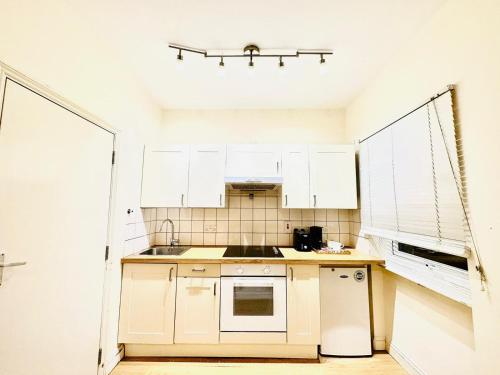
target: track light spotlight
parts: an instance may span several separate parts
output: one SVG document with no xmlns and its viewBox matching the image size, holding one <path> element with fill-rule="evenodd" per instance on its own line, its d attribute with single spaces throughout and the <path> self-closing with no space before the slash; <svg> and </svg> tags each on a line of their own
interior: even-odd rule
<svg viewBox="0 0 500 375">
<path fill-rule="evenodd" d="M 279 59 L 279 66 L 280 68 L 284 68 L 285 65 L 283 61 L 282 56 L 280 56 Z"/>
<path fill-rule="evenodd" d="M 180 48 L 177 56 L 177 60 L 181 61 L 183 60 L 182 51 Z"/>
<path fill-rule="evenodd" d="M 223 68 L 224 67 L 224 63 L 222 55 L 219 63 L 219 67 Z"/>
<path fill-rule="evenodd" d="M 324 55 L 322 54 L 320 54 L 320 64 L 323 64 L 327 61 L 324 59 Z"/>
<path fill-rule="evenodd" d="M 248 66 L 249 64 L 249 67 L 253 68 L 254 66 L 253 57 L 251 54 L 250 59 Z"/>
</svg>

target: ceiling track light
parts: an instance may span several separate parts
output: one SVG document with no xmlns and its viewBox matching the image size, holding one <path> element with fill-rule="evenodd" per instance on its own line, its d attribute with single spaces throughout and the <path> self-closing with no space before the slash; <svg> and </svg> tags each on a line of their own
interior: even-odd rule
<svg viewBox="0 0 500 375">
<path fill-rule="evenodd" d="M 179 51 L 177 57 L 179 61 L 183 60 L 182 52 L 184 51 L 202 55 L 207 58 L 220 58 L 219 67 L 224 67 L 224 58 L 249 58 L 248 67 L 254 67 L 254 58 L 279 58 L 279 67 L 283 69 L 285 65 L 283 59 L 286 58 L 298 58 L 304 55 L 313 55 L 320 56 L 320 64 L 324 64 L 326 61 L 324 56 L 333 54 L 332 50 L 314 49 L 306 50 L 302 49 L 298 49 L 293 53 L 284 54 L 282 53 L 272 53 L 272 50 L 267 50 L 270 52 L 263 54 L 260 53 L 260 48 L 254 44 L 249 44 L 243 48 L 243 53 L 235 55 L 233 51 L 226 53 L 222 52 L 218 54 L 212 54 L 203 49 L 199 49 L 176 44 L 169 44 L 169 48 L 177 49 Z"/>
</svg>

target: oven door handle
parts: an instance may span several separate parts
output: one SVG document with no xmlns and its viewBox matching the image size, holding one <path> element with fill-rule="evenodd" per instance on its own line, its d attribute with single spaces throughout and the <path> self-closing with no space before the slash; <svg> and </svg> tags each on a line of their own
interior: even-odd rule
<svg viewBox="0 0 500 375">
<path fill-rule="evenodd" d="M 255 282 L 239 282 L 233 283 L 233 286 L 236 287 L 274 287 L 275 285 L 274 283 L 270 282 L 259 282 L 253 281 Z"/>
</svg>

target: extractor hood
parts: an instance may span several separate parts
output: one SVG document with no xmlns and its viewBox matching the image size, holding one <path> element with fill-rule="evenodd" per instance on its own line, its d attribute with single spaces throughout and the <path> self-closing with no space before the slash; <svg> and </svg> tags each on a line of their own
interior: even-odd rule
<svg viewBox="0 0 500 375">
<path fill-rule="evenodd" d="M 283 177 L 224 177 L 225 184 L 232 190 L 253 191 L 265 191 L 274 190 L 281 186 L 283 182 Z"/>
</svg>

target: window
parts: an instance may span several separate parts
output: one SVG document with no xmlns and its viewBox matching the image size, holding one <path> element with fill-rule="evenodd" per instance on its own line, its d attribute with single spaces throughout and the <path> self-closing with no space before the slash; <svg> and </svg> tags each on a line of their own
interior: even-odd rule
<svg viewBox="0 0 500 375">
<path fill-rule="evenodd" d="M 467 259 L 463 257 L 453 255 L 423 248 L 415 246 L 402 243 L 398 243 L 397 251 L 401 253 L 409 254 L 413 256 L 418 257 L 429 260 L 444 265 L 454 268 L 467 271 L 468 269 Z"/>
<path fill-rule="evenodd" d="M 409 114 L 361 143 L 360 152 L 360 165 L 362 229 L 364 233 L 382 237 L 414 246 L 463 257 L 469 256 L 466 244 L 466 232 L 459 161 L 456 140 L 451 91 L 444 94 Z"/>
<path fill-rule="evenodd" d="M 388 270 L 460 302 L 470 305 L 471 297 L 468 275 L 468 261 L 469 251 L 467 243 L 469 233 L 466 224 L 464 195 L 461 181 L 459 151 L 456 138 L 451 91 L 448 91 L 395 122 L 362 142 L 359 153 L 361 208 L 361 231 L 384 256 Z"/>
</svg>

